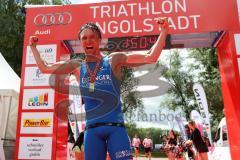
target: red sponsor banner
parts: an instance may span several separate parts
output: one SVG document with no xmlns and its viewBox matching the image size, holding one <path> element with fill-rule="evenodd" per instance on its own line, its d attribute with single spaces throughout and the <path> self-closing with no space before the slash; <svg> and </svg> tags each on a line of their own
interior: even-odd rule
<svg viewBox="0 0 240 160">
<path fill-rule="evenodd" d="M 55 92 L 54 92 L 50 82 L 55 82 L 50 79 L 50 75 L 45 74 L 41 72 L 37 66 L 32 54 L 28 48 L 26 43 L 23 50 L 22 70 L 21 77 L 21 85 L 19 98 L 18 117 L 15 154 L 15 159 L 56 159 L 56 145 L 57 147 L 56 139 L 58 124 L 58 118 L 55 114 L 57 109 L 53 107 L 56 105 L 60 98 L 57 97 Z M 44 40 L 45 45 L 37 45 L 41 55 L 46 60 L 52 63 L 59 61 L 60 56 L 58 46 L 62 43 L 54 41 L 53 40 L 51 44 L 47 44 L 46 40 Z"/>
<path fill-rule="evenodd" d="M 103 34 L 103 38 L 116 37 L 136 36 L 149 35 L 155 35 L 159 33 L 158 28 L 155 23 L 154 18 L 159 17 L 168 17 L 170 25 L 170 34 L 181 33 L 187 33 L 204 32 L 226 30 L 236 30 L 239 26 L 236 0 L 199 0 L 195 1 L 191 0 L 137 0 L 133 1 L 99 3 L 51 7 L 33 8 L 28 8 L 27 11 L 26 27 L 27 25 L 26 34 L 27 36 L 35 34 L 48 39 L 51 34 L 51 39 L 64 40 L 77 39 L 77 33 L 82 25 L 87 22 L 96 22 L 99 26 Z"/>
</svg>

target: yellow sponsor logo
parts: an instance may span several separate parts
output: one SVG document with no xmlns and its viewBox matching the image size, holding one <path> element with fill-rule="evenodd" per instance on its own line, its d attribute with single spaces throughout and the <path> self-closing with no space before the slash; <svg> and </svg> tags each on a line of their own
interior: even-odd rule
<svg viewBox="0 0 240 160">
<path fill-rule="evenodd" d="M 51 123 L 51 119 L 47 118 L 45 119 L 24 119 L 23 122 L 23 127 L 50 127 Z"/>
</svg>

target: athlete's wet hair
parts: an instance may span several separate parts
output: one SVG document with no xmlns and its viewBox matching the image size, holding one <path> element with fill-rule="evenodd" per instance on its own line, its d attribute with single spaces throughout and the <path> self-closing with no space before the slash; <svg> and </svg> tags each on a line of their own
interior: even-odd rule
<svg viewBox="0 0 240 160">
<path fill-rule="evenodd" d="M 80 40 L 80 36 L 81 32 L 85 30 L 85 29 L 89 29 L 93 31 L 95 33 L 96 33 L 99 38 L 102 39 L 101 33 L 99 28 L 98 27 L 95 23 L 90 22 L 85 24 L 84 24 L 81 28 L 79 32 L 78 37 Z"/>
</svg>

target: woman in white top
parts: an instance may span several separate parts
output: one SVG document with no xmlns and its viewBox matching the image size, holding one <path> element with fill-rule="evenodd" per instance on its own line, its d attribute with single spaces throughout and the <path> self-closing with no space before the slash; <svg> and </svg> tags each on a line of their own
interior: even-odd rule
<svg viewBox="0 0 240 160">
<path fill-rule="evenodd" d="M 139 148 L 141 143 L 140 139 L 137 135 L 136 133 L 135 136 L 132 141 L 132 145 L 134 149 L 135 159 L 136 157 L 136 160 L 139 155 Z"/>
<path fill-rule="evenodd" d="M 145 136 L 147 137 L 143 140 L 143 144 L 145 151 L 145 155 L 148 159 L 149 157 L 149 160 L 151 159 L 151 151 L 153 146 L 153 142 L 152 142 L 151 138 L 148 137 L 150 136 Z"/>
</svg>

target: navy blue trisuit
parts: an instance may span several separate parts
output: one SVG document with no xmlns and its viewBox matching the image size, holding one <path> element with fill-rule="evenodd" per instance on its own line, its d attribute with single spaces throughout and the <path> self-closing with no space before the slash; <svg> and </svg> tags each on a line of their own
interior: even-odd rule
<svg viewBox="0 0 240 160">
<path fill-rule="evenodd" d="M 123 113 L 122 113 L 120 97 L 120 82 L 114 75 L 111 69 L 108 56 L 104 56 L 101 60 L 99 64 L 99 68 L 96 74 L 95 81 L 95 86 L 94 91 L 89 91 L 89 84 L 90 78 L 88 70 L 87 65 L 92 72 L 96 66 L 96 62 L 86 62 L 81 64 L 80 69 L 80 89 L 83 100 L 85 105 L 86 117 L 86 129 L 84 139 L 84 156 L 85 160 L 106 160 L 106 153 L 109 152 L 111 160 L 132 160 L 132 154 L 129 139 L 126 131 L 124 127 Z"/>
</svg>

